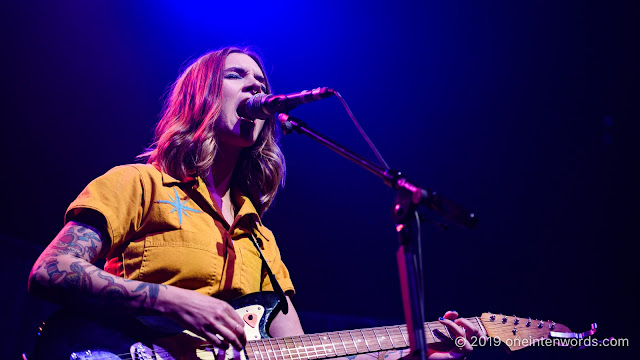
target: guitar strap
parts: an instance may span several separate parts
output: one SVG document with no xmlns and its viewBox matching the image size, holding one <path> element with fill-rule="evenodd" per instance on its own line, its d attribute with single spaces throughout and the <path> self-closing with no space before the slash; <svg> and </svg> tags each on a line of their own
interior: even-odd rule
<svg viewBox="0 0 640 360">
<path fill-rule="evenodd" d="M 273 287 L 275 293 L 279 296 L 280 300 L 280 306 L 283 314 L 288 314 L 288 302 L 286 297 L 275 276 L 269 266 L 264 256 L 258 243 L 257 244 L 256 236 L 251 232 L 249 232 L 248 235 L 251 241 L 257 250 L 262 260 L 263 266 L 265 267 L 271 283 Z M 256 230 L 254 227 L 254 231 Z"/>
</svg>

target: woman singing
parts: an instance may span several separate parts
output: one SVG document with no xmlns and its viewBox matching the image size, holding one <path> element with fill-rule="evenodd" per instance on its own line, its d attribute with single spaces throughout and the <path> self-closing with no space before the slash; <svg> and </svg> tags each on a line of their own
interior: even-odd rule
<svg viewBox="0 0 640 360">
<path fill-rule="evenodd" d="M 266 263 L 286 296 L 289 312 L 276 315 L 268 331 L 274 337 L 304 334 L 290 297 L 295 292 L 288 270 L 282 261 L 273 234 L 262 224 L 261 216 L 267 210 L 284 178 L 285 168 L 284 158 L 275 140 L 276 122 L 274 116 L 264 120 L 247 120 L 237 114 L 238 106 L 255 94 L 271 92 L 260 57 L 247 49 L 224 48 L 203 55 L 191 64 L 174 83 L 157 126 L 153 146 L 142 155 L 148 163 L 119 166 L 92 181 L 68 208 L 63 228 L 36 261 L 29 278 L 29 288 L 32 293 L 54 302 L 85 309 L 102 309 L 134 315 L 159 315 L 172 319 L 217 347 L 242 349 L 246 345 L 245 322 L 226 301 L 245 294 L 275 289 L 265 267 Z M 454 335 L 468 338 L 479 333 L 477 327 L 449 311 L 441 321 Z M 437 350 L 430 348 L 430 358 L 462 358 L 471 350 L 468 340 L 462 348 L 451 345 Z M 106 259 L 104 270 L 92 265 L 101 258 Z M 386 355 L 398 358 L 406 353 L 398 352 Z M 378 358 L 379 354 L 362 355 Z"/>
</svg>

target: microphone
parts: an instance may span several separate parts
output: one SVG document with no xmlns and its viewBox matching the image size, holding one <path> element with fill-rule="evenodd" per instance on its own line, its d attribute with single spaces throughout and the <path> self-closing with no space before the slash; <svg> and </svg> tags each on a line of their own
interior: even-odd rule
<svg viewBox="0 0 640 360">
<path fill-rule="evenodd" d="M 276 95 L 258 94 L 254 95 L 246 101 L 240 104 L 237 110 L 238 115 L 243 118 L 251 120 L 260 119 L 266 119 L 277 112 L 285 113 L 299 105 L 327 98 L 335 94 L 335 90 L 325 87 L 322 87 L 311 90 L 305 90 L 301 92 L 284 95 Z"/>
</svg>

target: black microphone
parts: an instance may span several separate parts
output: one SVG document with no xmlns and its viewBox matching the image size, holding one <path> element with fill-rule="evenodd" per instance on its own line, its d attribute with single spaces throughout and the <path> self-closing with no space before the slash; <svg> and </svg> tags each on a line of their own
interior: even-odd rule
<svg viewBox="0 0 640 360">
<path fill-rule="evenodd" d="M 240 104 L 237 110 L 238 115 L 243 118 L 251 120 L 260 119 L 266 119 L 277 112 L 285 113 L 299 105 L 327 98 L 335 94 L 335 90 L 325 87 L 322 87 L 311 90 L 306 90 L 301 92 L 284 95 L 277 95 L 257 94 L 248 99 L 247 101 Z"/>
</svg>

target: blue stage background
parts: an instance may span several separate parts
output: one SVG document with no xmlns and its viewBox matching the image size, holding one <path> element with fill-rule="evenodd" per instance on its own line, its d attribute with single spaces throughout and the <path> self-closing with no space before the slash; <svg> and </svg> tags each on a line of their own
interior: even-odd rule
<svg viewBox="0 0 640 360">
<path fill-rule="evenodd" d="M 427 319 L 434 320 L 449 308 L 471 317 L 487 311 L 553 320 L 581 332 L 597 321 L 599 338 L 630 338 L 631 347 L 565 351 L 536 348 L 512 354 L 512 358 L 627 358 L 636 350 L 639 273 L 634 251 L 638 238 L 637 179 L 640 37 L 638 4 L 630 1 L 397 1 L 252 2 L 182 1 L 12 1 L 3 5 L 0 26 L 2 30 L 2 191 L 2 272 L 5 318 L 2 322 L 3 359 L 15 358 L 32 347 L 35 327 L 54 307 L 26 294 L 26 274 L 39 252 L 59 231 L 66 207 L 90 180 L 119 164 L 130 163 L 149 144 L 166 89 L 188 62 L 209 50 L 228 45 L 255 45 L 263 56 L 274 93 L 288 93 L 325 85 L 339 90 L 388 163 L 421 185 L 430 187 L 476 211 L 480 220 L 476 230 L 423 228 Z M 294 299 L 307 332 L 403 322 L 395 255 L 397 242 L 390 214 L 394 193 L 378 179 L 303 136 L 294 134 L 280 139 L 288 165 L 287 183 L 263 221 L 274 231 L 298 292 Z M 318 131 L 373 159 L 372 154 L 335 98 L 300 107 L 291 112 Z M 493 358 L 502 354 L 485 350 L 473 355 L 477 358 Z"/>
</svg>

